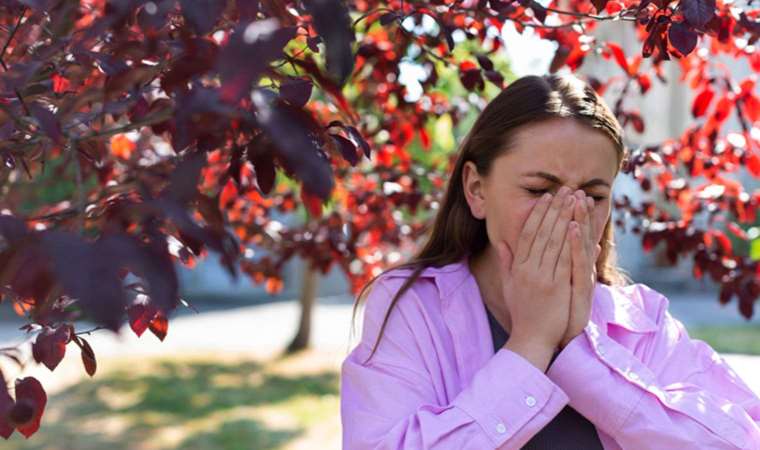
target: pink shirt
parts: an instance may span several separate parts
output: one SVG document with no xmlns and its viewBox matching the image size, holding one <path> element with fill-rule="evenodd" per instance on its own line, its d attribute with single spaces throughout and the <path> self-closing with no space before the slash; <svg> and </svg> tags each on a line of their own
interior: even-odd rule
<svg viewBox="0 0 760 450">
<path fill-rule="evenodd" d="M 568 404 L 593 423 L 606 450 L 760 449 L 760 400 L 713 349 L 702 341 L 690 339 L 681 322 L 669 315 L 667 298 L 640 282 L 623 288 L 596 283 L 591 318 L 583 333 L 570 341 L 545 374 L 515 352 L 501 348 L 494 354 L 487 316 L 476 281 L 464 259 L 458 263 L 423 270 L 420 279 L 398 300 L 390 316 L 378 349 L 366 365 L 361 364 L 373 346 L 391 299 L 411 270 L 398 269 L 381 276 L 367 297 L 361 341 L 344 360 L 341 369 L 341 411 L 344 449 L 519 449 Z"/>
</svg>

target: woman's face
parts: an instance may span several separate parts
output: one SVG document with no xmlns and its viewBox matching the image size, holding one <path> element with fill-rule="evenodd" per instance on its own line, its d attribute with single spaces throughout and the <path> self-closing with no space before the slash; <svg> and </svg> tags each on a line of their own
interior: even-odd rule
<svg viewBox="0 0 760 450">
<path fill-rule="evenodd" d="M 467 201 L 474 217 L 486 220 L 487 233 L 492 246 L 498 240 L 505 240 L 514 255 L 521 230 L 534 205 L 545 191 L 556 194 L 562 186 L 568 186 L 576 196 L 579 190 L 594 199 L 595 204 L 592 216 L 595 226 L 595 237 L 597 244 L 601 240 L 603 229 L 611 210 L 611 191 L 617 167 L 617 153 L 613 143 L 604 132 L 569 118 L 555 118 L 549 120 L 523 126 L 516 134 L 514 147 L 494 160 L 489 174 L 485 177 L 478 175 L 475 165 L 469 160 L 464 167 L 463 180 Z"/>
</svg>

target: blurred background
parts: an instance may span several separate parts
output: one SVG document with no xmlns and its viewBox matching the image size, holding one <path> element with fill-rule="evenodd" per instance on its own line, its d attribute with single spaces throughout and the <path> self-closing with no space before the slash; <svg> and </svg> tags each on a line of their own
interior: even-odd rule
<svg viewBox="0 0 760 450">
<path fill-rule="evenodd" d="M 69 352 L 53 376 L 44 366 L 31 364 L 24 372 L 38 377 L 50 395 L 41 430 L 28 442 L 18 432 L 1 445 L 6 450 L 39 449 L 115 450 L 128 449 L 291 449 L 340 448 L 339 389 L 339 366 L 358 337 L 350 335 L 352 298 L 347 279 L 338 266 L 325 275 L 306 270 L 300 260 L 292 259 L 285 272 L 283 289 L 276 296 L 245 278 L 234 284 L 213 253 L 191 270 L 179 265 L 183 297 L 191 307 L 181 308 L 173 318 L 163 343 L 148 331 L 138 339 L 127 327 L 117 336 L 102 330 L 87 337 L 98 357 L 98 373 L 90 380 L 84 372 L 77 352 Z M 641 237 L 616 228 L 619 263 L 635 281 L 645 283 L 669 297 L 671 313 L 685 324 L 692 338 L 702 339 L 718 350 L 750 386 L 760 393 L 760 320 L 756 315 L 750 322 L 738 314 L 735 301 L 721 307 L 716 286 L 709 281 L 695 281 L 689 261 L 669 266 L 661 248 L 642 252 Z M 691 120 L 692 90 L 677 81 L 664 84 L 654 78 L 651 93 L 638 99 L 642 116 L 663 118 L 649 121 L 644 133 L 629 136 L 630 145 L 660 142 L 670 136 L 680 136 Z M 503 27 L 504 51 L 492 58 L 508 82 L 523 75 L 547 73 L 557 45 L 538 38 L 530 27 L 520 35 L 509 22 Z M 435 151 L 451 153 L 470 123 L 454 125 L 441 122 L 431 125 Z M 594 33 L 600 40 L 615 39 L 629 55 L 637 52 L 639 44 L 631 28 L 603 22 Z M 7 307 L 0 309 L 0 347 L 20 343 L 19 325 L 25 323 Z M 607 79 L 618 68 L 592 55 L 576 73 Z M 419 94 L 418 67 L 411 63 L 400 66 L 400 79 L 412 97 Z M 615 194 L 625 193 L 635 201 L 643 196 L 638 184 L 625 174 L 616 181 Z M 300 295 L 314 295 L 309 332 L 303 335 Z M 745 63 L 729 60 L 723 62 L 739 80 L 751 72 Z M 734 174 L 748 192 L 756 188 L 756 180 L 742 171 Z M 676 80 L 681 70 L 676 63 L 664 64 L 666 78 Z M 305 350 L 287 353 L 300 329 Z M 730 129 L 740 128 L 733 115 L 726 126 Z M 455 81 L 457 74 L 441 72 Z M 604 94 L 612 101 L 614 92 Z"/>
</svg>

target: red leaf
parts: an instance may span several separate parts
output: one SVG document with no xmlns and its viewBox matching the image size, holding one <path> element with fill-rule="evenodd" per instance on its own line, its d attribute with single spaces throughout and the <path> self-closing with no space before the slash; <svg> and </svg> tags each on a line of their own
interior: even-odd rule
<svg viewBox="0 0 760 450">
<path fill-rule="evenodd" d="M 760 177 L 760 158 L 755 152 L 751 152 L 747 154 L 746 166 L 750 172 L 754 177 Z"/>
<path fill-rule="evenodd" d="M 692 108 L 692 116 L 695 118 L 700 117 L 704 115 L 710 103 L 714 96 L 714 92 L 708 84 L 699 94 L 698 94 L 693 103 Z"/>
<path fill-rule="evenodd" d="M 645 125 L 643 120 L 640 114 L 636 112 L 632 112 L 628 114 L 633 126 L 637 133 L 643 133 L 645 129 Z"/>
<path fill-rule="evenodd" d="M 713 230 L 713 235 L 718 241 L 719 245 L 722 249 L 724 254 L 728 256 L 732 255 L 732 246 L 731 242 L 727 236 L 722 231 L 718 230 Z"/>
<path fill-rule="evenodd" d="M 237 187 L 236 187 L 230 178 L 225 185 L 222 191 L 220 196 L 219 205 L 220 209 L 224 209 L 228 208 L 237 197 L 238 193 Z"/>
<path fill-rule="evenodd" d="M 53 86 L 54 93 L 61 94 L 67 91 L 70 85 L 69 80 L 63 76 L 55 72 L 52 76 Z"/>
<path fill-rule="evenodd" d="M 95 355 L 89 343 L 83 338 L 75 337 L 75 342 L 80 346 L 81 350 L 81 358 L 86 371 L 89 376 L 93 376 L 95 373 L 97 368 L 97 364 Z"/>
<path fill-rule="evenodd" d="M 430 149 L 431 144 L 431 140 L 429 135 L 424 127 L 420 127 L 419 132 L 420 137 L 422 145 L 425 150 Z"/>
<path fill-rule="evenodd" d="M 53 371 L 63 358 L 65 354 L 66 345 L 71 339 L 71 327 L 68 325 L 62 325 L 56 329 L 46 326 L 37 336 L 35 341 L 32 346 L 33 357 L 36 361 L 45 365 L 49 370 Z"/>
<path fill-rule="evenodd" d="M 157 308 L 147 303 L 138 303 L 128 307 L 128 313 L 130 326 L 134 333 L 139 337 L 142 335 L 158 312 Z"/>
<path fill-rule="evenodd" d="M 606 7 L 606 11 L 609 15 L 613 15 L 619 12 L 623 9 L 623 5 L 619 2 L 618 1 L 615 1 L 607 3 Z"/>
<path fill-rule="evenodd" d="M 309 213 L 309 215 L 318 220 L 322 216 L 322 201 L 318 196 L 309 194 L 305 189 L 301 188 L 301 200 Z"/>
<path fill-rule="evenodd" d="M 728 222 L 727 227 L 729 231 L 730 231 L 736 236 L 744 240 L 745 240 L 749 239 L 745 231 L 741 228 L 734 222 Z"/>
<path fill-rule="evenodd" d="M 621 47 L 617 43 L 611 42 L 607 42 L 607 47 L 610 49 L 618 64 L 628 75 L 632 75 L 629 64 Z"/>
<path fill-rule="evenodd" d="M 644 94 L 650 89 L 651 85 L 651 80 L 649 76 L 649 75 L 641 73 L 643 74 L 637 74 L 637 80 L 639 84 L 641 91 L 642 94 Z"/>
<path fill-rule="evenodd" d="M 734 102 L 727 96 L 723 96 L 718 102 L 714 113 L 714 117 L 717 122 L 721 123 L 726 120 L 734 106 Z"/>
<path fill-rule="evenodd" d="M 11 420 L 15 420 L 17 430 L 28 438 L 38 430 L 40 425 L 42 416 L 47 402 L 47 396 L 44 389 L 38 380 L 33 377 L 27 377 L 16 381 L 15 391 L 16 399 L 16 404 L 10 414 Z"/>
<path fill-rule="evenodd" d="M 168 320 L 164 314 L 159 311 L 151 322 L 149 326 L 152 333 L 162 341 L 163 341 L 167 334 L 168 328 Z"/>
</svg>

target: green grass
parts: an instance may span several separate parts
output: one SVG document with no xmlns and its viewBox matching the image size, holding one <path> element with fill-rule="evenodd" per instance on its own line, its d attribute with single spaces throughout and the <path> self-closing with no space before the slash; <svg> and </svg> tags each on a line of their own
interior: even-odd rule
<svg viewBox="0 0 760 450">
<path fill-rule="evenodd" d="M 239 359 L 235 361 L 168 359 L 119 362 L 119 367 L 78 383 L 51 397 L 40 430 L 27 441 L 18 432 L 0 445 L 5 450 L 232 450 L 309 448 L 310 436 L 317 433 L 321 441 L 328 432 L 327 440 L 335 442 L 339 434 L 339 383 L 337 370 L 328 364 L 321 366 L 301 356 L 292 356 L 281 360 L 264 362 Z"/>
<path fill-rule="evenodd" d="M 760 355 L 760 324 L 752 325 L 728 326 L 695 326 L 688 329 L 689 334 L 691 338 L 703 340 L 720 353 L 738 353 L 756 355 Z"/>
</svg>

